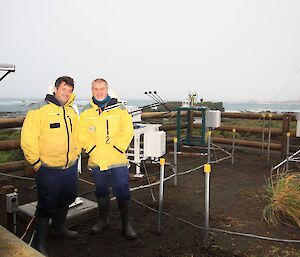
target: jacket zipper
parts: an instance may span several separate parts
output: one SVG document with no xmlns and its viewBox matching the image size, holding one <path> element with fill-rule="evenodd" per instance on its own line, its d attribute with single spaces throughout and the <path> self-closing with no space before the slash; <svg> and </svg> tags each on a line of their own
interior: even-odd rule
<svg viewBox="0 0 300 257">
<path fill-rule="evenodd" d="M 110 143 L 109 128 L 109 124 L 107 119 L 106 122 L 106 144 L 109 144 Z"/>
<path fill-rule="evenodd" d="M 70 137 L 67 123 L 66 116 L 65 108 L 63 106 L 64 119 L 66 127 L 67 135 L 67 141 L 68 139 L 67 148 L 67 154 L 66 158 L 67 156 L 66 160 L 67 159 L 65 167 L 67 167 L 69 160 L 69 156 L 68 156 L 69 154 L 70 144 L 69 140 L 70 142 Z"/>
<path fill-rule="evenodd" d="M 72 127 L 73 129 L 72 122 L 72 121 L 70 117 L 68 116 L 70 122 L 71 134 L 72 132 Z"/>
</svg>

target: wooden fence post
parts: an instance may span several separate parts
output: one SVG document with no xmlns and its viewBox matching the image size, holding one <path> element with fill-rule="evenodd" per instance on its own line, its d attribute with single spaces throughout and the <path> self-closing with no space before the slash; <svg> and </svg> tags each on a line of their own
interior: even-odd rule
<svg viewBox="0 0 300 257">
<path fill-rule="evenodd" d="M 282 129 L 281 142 L 282 146 L 281 153 L 281 157 L 285 157 L 286 156 L 287 146 L 287 133 L 290 132 L 291 114 L 283 114 L 282 123 Z"/>
<path fill-rule="evenodd" d="M 188 121 L 190 124 L 190 133 L 192 139 L 194 135 L 193 128 L 194 130 L 194 113 L 195 112 L 191 111 L 190 116 L 190 120 Z"/>
</svg>

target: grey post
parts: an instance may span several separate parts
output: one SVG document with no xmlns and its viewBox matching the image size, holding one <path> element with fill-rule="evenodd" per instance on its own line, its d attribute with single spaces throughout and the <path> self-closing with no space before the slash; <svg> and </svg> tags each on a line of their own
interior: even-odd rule
<svg viewBox="0 0 300 257">
<path fill-rule="evenodd" d="M 178 171 L 177 162 L 177 146 L 178 140 L 175 136 L 174 141 L 174 170 L 175 174 L 174 179 L 174 186 L 177 186 L 177 180 L 178 174 L 177 176 Z"/>
<path fill-rule="evenodd" d="M 161 231 L 161 218 L 163 203 L 164 185 L 164 170 L 165 160 L 166 159 L 162 158 L 160 160 L 160 178 L 159 195 L 159 212 L 158 229 L 158 233 L 162 232 Z"/>
<path fill-rule="evenodd" d="M 234 164 L 234 160 L 235 150 L 235 145 L 236 133 L 236 129 L 232 129 L 232 134 L 233 132 L 232 137 L 233 135 L 232 144 L 232 157 L 231 161 L 232 165 Z"/>
<path fill-rule="evenodd" d="M 208 136 L 208 149 L 207 158 L 207 162 L 210 163 L 211 149 L 211 131 L 209 127 Z"/>
<path fill-rule="evenodd" d="M 210 146 L 211 136 L 211 132 L 209 129 L 208 134 L 208 163 L 204 165 L 205 179 L 205 225 L 204 242 L 204 246 L 207 247 L 208 245 L 208 238 L 209 220 L 209 202 L 210 184 Z"/>
<path fill-rule="evenodd" d="M 289 168 L 289 155 L 290 141 L 290 132 L 288 132 L 287 135 L 287 139 L 286 154 L 286 169 L 288 172 Z"/>
<path fill-rule="evenodd" d="M 211 168 L 209 163 L 208 163 L 204 165 L 205 179 L 205 223 L 204 240 L 204 247 L 208 247 L 208 238 L 209 220 L 209 201 L 210 183 L 210 174 Z"/>
</svg>

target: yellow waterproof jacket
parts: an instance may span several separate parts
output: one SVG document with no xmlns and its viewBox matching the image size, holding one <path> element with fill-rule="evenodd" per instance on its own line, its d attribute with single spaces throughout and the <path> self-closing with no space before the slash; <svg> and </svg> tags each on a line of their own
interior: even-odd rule
<svg viewBox="0 0 300 257">
<path fill-rule="evenodd" d="M 38 104 L 31 110 L 27 114 L 22 128 L 21 137 L 21 147 L 24 153 L 26 160 L 33 166 L 34 166 L 40 163 L 44 166 L 52 168 L 67 168 L 75 163 L 81 151 L 77 135 L 78 135 L 78 126 L 79 124 L 77 112 L 71 107 L 74 101 L 75 95 L 72 94 L 67 104 L 61 106 L 57 99 L 52 95 L 47 95 L 44 101 Z"/>
<path fill-rule="evenodd" d="M 100 170 L 106 170 L 110 168 L 128 165 L 128 161 L 125 153 L 133 137 L 133 127 L 132 118 L 126 109 L 122 109 L 115 98 L 111 98 L 102 112 L 97 105 L 93 103 L 93 100 L 90 101 L 90 105 L 86 107 L 80 116 L 79 137 L 82 147 L 89 155 L 88 167 L 95 167 L 99 166 Z"/>
</svg>

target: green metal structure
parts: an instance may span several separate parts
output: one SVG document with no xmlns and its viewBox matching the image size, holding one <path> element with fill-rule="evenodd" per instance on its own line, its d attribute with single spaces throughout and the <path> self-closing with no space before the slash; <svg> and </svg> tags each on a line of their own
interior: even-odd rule
<svg viewBox="0 0 300 257">
<path fill-rule="evenodd" d="M 190 107 L 192 106 L 184 107 L 180 107 L 176 108 L 177 114 L 177 129 L 178 147 L 178 151 L 180 151 L 180 145 L 199 146 L 205 146 L 206 144 L 205 138 L 206 130 L 205 121 L 207 108 L 205 107 L 200 107 L 196 106 Z M 194 124 L 191 124 L 191 112 L 193 112 L 194 111 L 201 111 L 202 113 L 202 120 L 201 137 L 194 137 L 191 133 L 191 126 Z M 181 111 L 187 111 L 187 119 L 188 125 L 187 130 L 187 134 L 185 138 L 181 138 L 180 124 L 181 122 L 181 114 L 180 116 Z"/>
</svg>

